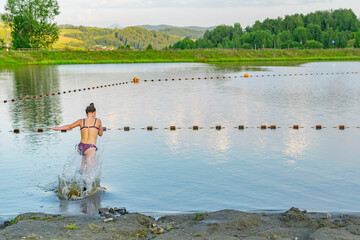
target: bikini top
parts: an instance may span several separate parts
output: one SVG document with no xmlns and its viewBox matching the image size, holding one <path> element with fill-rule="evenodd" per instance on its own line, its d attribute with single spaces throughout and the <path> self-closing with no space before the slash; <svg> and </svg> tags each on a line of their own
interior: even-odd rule
<svg viewBox="0 0 360 240">
<path fill-rule="evenodd" d="M 96 124 L 97 118 L 95 118 L 94 125 L 93 126 L 85 126 L 85 119 L 83 119 L 83 127 L 80 128 L 80 130 L 84 129 L 85 128 L 97 128 L 95 129 L 99 130 L 99 128 L 95 126 Z"/>
</svg>

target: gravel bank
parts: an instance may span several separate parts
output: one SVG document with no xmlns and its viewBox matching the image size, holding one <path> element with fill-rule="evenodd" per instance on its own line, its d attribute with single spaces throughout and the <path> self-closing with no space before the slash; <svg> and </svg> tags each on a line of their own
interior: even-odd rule
<svg viewBox="0 0 360 240">
<path fill-rule="evenodd" d="M 132 213 L 109 218 L 89 215 L 73 216 L 65 216 L 40 213 L 28 213 L 20 215 L 16 218 L 2 227 L 0 233 L 0 240 L 31 239 L 50 239 L 54 240 L 77 239 L 95 239 L 99 240 L 120 239 L 200 239 L 242 239 L 253 240 L 284 239 L 337 240 L 341 239 L 352 240 L 360 240 L 360 216 L 351 214 L 310 213 L 296 208 L 292 208 L 285 212 L 264 212 L 254 213 L 231 210 L 223 210 L 215 212 L 168 216 L 161 217 L 157 220 L 144 214 Z"/>
</svg>

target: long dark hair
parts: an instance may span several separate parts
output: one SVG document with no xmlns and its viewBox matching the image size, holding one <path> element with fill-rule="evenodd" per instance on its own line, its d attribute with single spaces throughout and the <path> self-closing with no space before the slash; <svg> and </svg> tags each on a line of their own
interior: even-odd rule
<svg viewBox="0 0 360 240">
<path fill-rule="evenodd" d="M 96 108 L 94 107 L 94 103 L 90 103 L 89 107 L 88 105 L 86 109 L 86 113 L 87 115 L 90 111 L 90 113 L 96 112 Z"/>
</svg>

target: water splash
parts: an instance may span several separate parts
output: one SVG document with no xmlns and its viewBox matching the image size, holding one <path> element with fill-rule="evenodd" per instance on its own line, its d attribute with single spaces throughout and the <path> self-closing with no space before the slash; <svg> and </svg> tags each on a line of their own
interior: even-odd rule
<svg viewBox="0 0 360 240">
<path fill-rule="evenodd" d="M 78 154 L 77 152 L 74 152 L 68 159 L 67 163 L 64 165 L 62 173 L 58 178 L 58 188 L 57 192 L 61 199 L 74 200 L 79 200 L 84 198 L 95 193 L 101 189 L 100 183 L 102 166 L 100 154 L 95 154 L 87 158 Z"/>
</svg>

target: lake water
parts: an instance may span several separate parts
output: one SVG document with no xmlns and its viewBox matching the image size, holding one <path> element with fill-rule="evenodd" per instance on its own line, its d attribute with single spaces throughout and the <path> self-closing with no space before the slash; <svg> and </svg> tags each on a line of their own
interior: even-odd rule
<svg viewBox="0 0 360 240">
<path fill-rule="evenodd" d="M 260 64 L 222 64 L 216 65 L 184 63 L 160 64 L 132 64 L 33 66 L 0 68 L 0 221 L 24 212 L 37 212 L 75 214 L 83 213 L 90 214 L 96 213 L 98 207 L 125 207 L 131 212 L 143 212 L 157 214 L 194 211 L 209 211 L 229 208 L 241 210 L 284 210 L 294 206 L 312 211 L 323 211 L 360 212 L 360 146 L 360 85 L 359 76 L 360 62 L 322 62 L 267 66 Z M 74 149 L 80 138 L 79 129 L 64 133 L 52 131 L 37 133 L 32 130 L 71 123 L 85 116 L 84 109 L 93 101 L 97 109 L 97 115 L 108 129 L 98 141 L 98 154 L 102 162 L 102 172 L 101 183 L 107 190 L 81 201 L 61 201 L 54 192 L 57 187 L 57 179 L 68 159 L 80 159 Z M 139 77 L 140 84 L 127 84 L 33 99 L 3 103 L 12 99 L 132 81 L 133 77 Z M 257 126 L 273 124 L 282 127 L 275 130 L 260 130 Z M 136 129 L 126 132 L 118 129 L 128 125 Z M 141 130 L 148 125 L 159 128 L 153 131 Z M 175 131 L 163 129 L 172 125 L 182 128 Z M 196 132 L 187 128 L 198 125 L 204 127 Z M 318 131 L 311 127 L 321 124 L 327 128 Z M 350 127 L 342 131 L 335 127 L 341 124 Z M 295 124 L 302 126 L 298 131 L 288 127 Z M 243 130 L 233 128 L 239 125 L 250 127 Z M 221 130 L 211 129 L 217 125 L 226 126 Z M 241 78 L 245 72 L 254 77 Z M 10 131 L 18 128 L 21 132 L 16 134 Z M 156 81 L 142 82 L 146 79 Z"/>
</svg>

